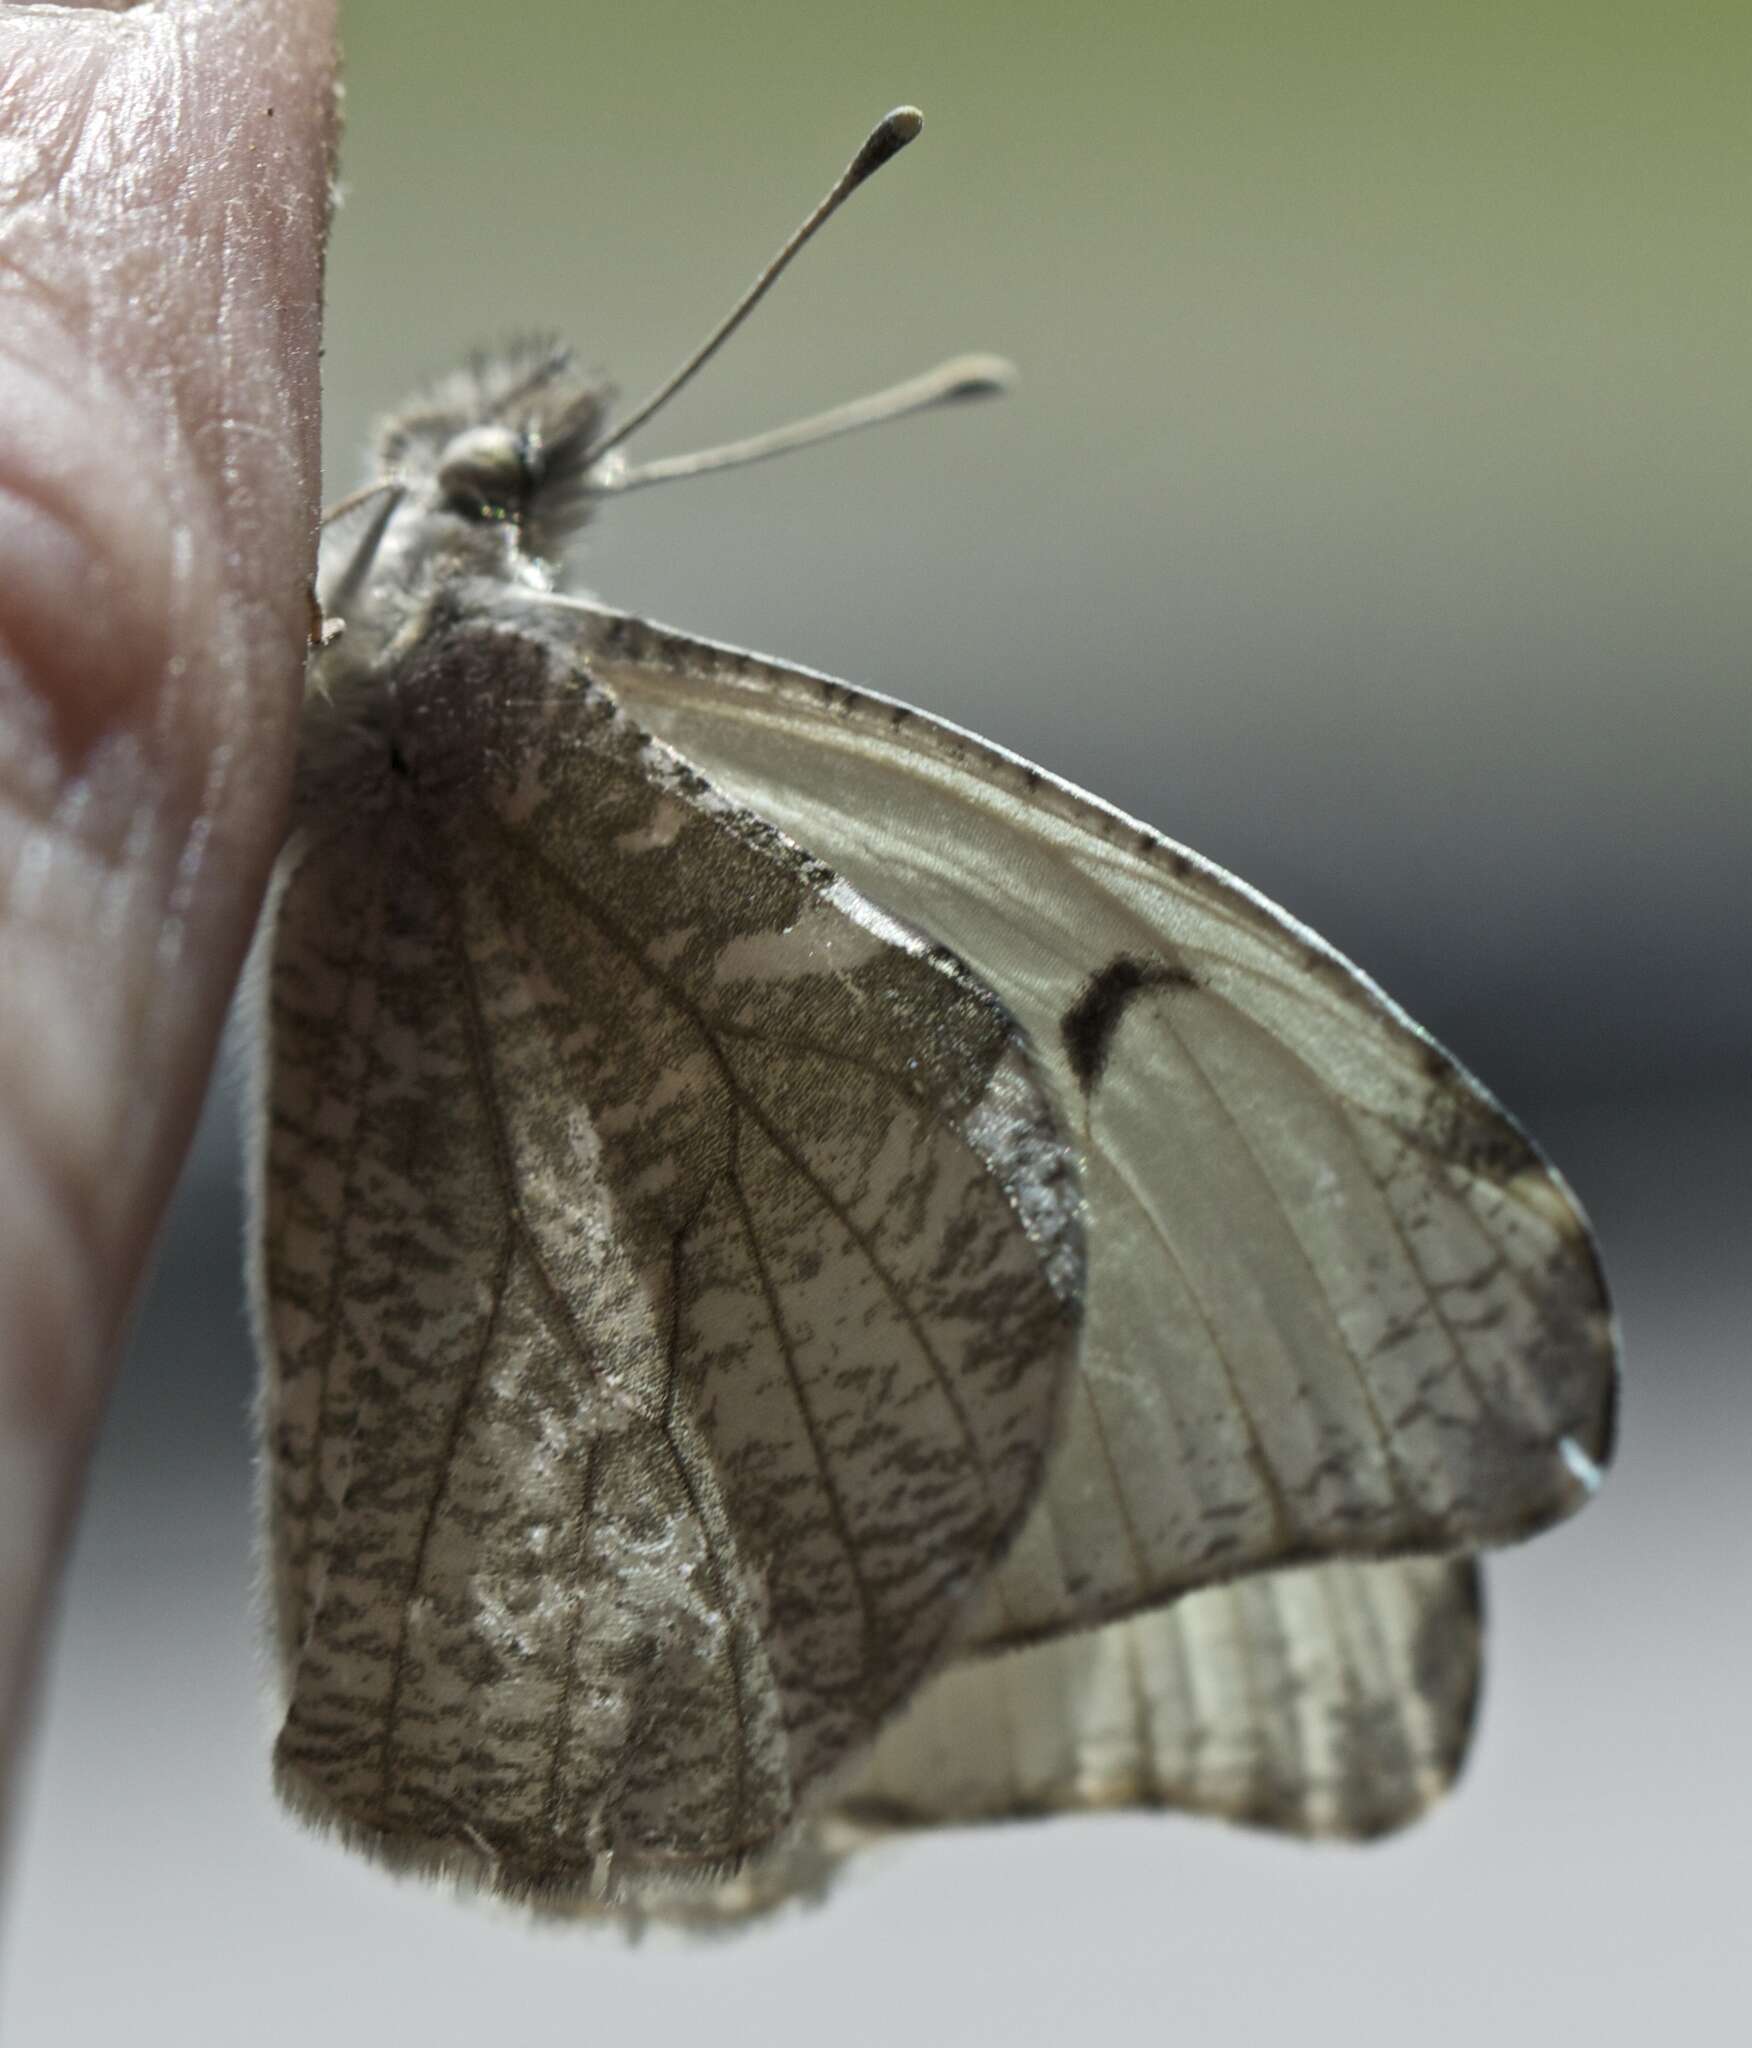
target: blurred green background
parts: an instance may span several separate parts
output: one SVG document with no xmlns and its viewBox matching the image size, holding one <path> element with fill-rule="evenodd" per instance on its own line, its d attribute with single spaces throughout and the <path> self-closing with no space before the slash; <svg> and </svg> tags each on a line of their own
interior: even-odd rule
<svg viewBox="0 0 1752 2048">
<path fill-rule="evenodd" d="M 1006 406 L 906 428 L 614 507 L 585 566 L 610 601 L 872 683 L 989 731 L 1242 870 L 1436 1009 L 1501 1084 L 1608 1091 L 1704 1061 L 1740 1078 L 1752 1024 L 1746 926 L 1752 429 L 1751 22 L 1744 7 L 1123 5 L 1088 15 L 1036 6 L 392 7 L 352 8 L 345 192 L 331 271 L 329 473 L 351 478 L 369 418 L 471 345 L 531 326 L 561 331 L 636 398 L 696 341 L 890 104 L 916 99 L 929 127 L 816 246 L 641 451 L 695 447 L 866 389 L 968 346 L 1011 353 L 1026 381 Z"/>
<path fill-rule="evenodd" d="M 840 5 L 516 7 L 354 0 L 327 349 L 330 492 L 353 481 L 370 418 L 471 345 L 534 327 L 563 331 L 636 398 L 698 339 L 892 103 L 921 104 L 926 135 L 857 199 L 638 452 L 664 454 L 782 421 L 973 346 L 1009 352 L 1024 372 L 1015 398 L 627 501 L 593 535 L 584 576 L 610 602 L 847 676 L 946 713 L 1090 786 L 1244 874 L 1348 949 L 1528 1118 L 1595 1210 L 1624 1309 L 1632 1369 L 1623 1469 L 1588 1517 L 1495 1572 L 1495 1659 L 1477 1761 L 1455 1804 L 1405 1841 L 1362 1855 L 1314 1853 L 1166 1819 L 1073 1823 L 922 1845 L 879 1864 L 827 1910 L 705 1952 L 539 1937 L 360 1870 L 271 1812 L 248 1607 L 247 1348 L 236 1304 L 237 1212 L 227 1103 L 210 1114 L 101 1454 L 52 1679 L 7 1938 L 9 2041 L 689 2038 L 846 2043 L 1103 2040 L 1454 2042 L 1580 2032 L 1599 2042 L 1731 2038 L 1744 1986 L 1745 1593 L 1752 847 L 1748 471 L 1752 471 L 1752 14 L 1716 6 Z"/>
</svg>

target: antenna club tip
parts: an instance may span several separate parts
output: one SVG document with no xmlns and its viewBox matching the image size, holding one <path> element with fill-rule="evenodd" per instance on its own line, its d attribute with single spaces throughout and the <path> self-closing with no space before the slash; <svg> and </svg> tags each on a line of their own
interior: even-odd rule
<svg viewBox="0 0 1752 2048">
<path fill-rule="evenodd" d="M 860 181 L 873 173 L 916 138 L 924 125 L 922 113 L 915 107 L 903 106 L 892 110 L 878 122 L 857 154 L 849 173 L 851 180 Z"/>
<path fill-rule="evenodd" d="M 997 354 L 971 354 L 954 359 L 943 367 L 945 399 L 955 401 L 1007 394 L 1015 389 L 1019 381 L 1019 373 L 1014 363 Z"/>
</svg>

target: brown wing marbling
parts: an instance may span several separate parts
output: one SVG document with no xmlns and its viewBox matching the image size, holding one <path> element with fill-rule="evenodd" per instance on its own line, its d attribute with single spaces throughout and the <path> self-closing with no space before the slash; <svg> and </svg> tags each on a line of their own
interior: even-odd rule
<svg viewBox="0 0 1752 2048">
<path fill-rule="evenodd" d="M 934 1667 L 1019 1526 L 1038 1487 L 1075 1341 L 1081 1262 L 1077 1189 L 1015 1025 L 958 961 L 880 914 L 773 829 L 722 799 L 536 639 L 441 618 L 366 701 L 312 702 L 298 812 L 272 931 L 258 1313 L 272 1366 L 264 1410 L 271 1547 L 287 1708 L 276 1773 L 288 1798 L 388 1860 L 449 1869 L 525 1896 L 599 1890 L 617 1873 L 718 1870 L 771 1843 Z"/>
</svg>

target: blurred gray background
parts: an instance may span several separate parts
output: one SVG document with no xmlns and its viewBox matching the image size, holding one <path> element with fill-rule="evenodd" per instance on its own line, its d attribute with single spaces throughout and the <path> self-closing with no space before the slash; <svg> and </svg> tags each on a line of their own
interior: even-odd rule
<svg viewBox="0 0 1752 2048">
<path fill-rule="evenodd" d="M 857 1871 L 830 1906 L 705 1949 L 556 1934 L 395 1883 L 300 1832 L 271 1806 L 250 1553 L 248 1392 L 231 1093 L 210 1107 L 97 1459 L 42 1708 L 6 1922 L 0 2019 L 10 2043 L 574 2040 L 822 2042 L 1476 2042 L 1735 2038 L 1746 2001 L 1748 1421 L 1752 639 L 1751 23 L 1741 0 L 1709 7 L 1131 4 L 625 6 L 355 0 L 327 356 L 331 490 L 352 482 L 368 418 L 470 344 L 534 326 L 564 330 L 636 396 L 698 339 L 890 103 L 920 102 L 928 133 L 854 204 L 639 452 L 704 445 L 851 395 L 968 346 L 1007 350 L 1025 371 L 1018 397 L 617 506 L 590 554 L 590 581 L 612 601 L 913 698 L 1052 766 L 1238 870 L 1350 951 L 1487 1079 L 1546 1143 L 1594 1211 L 1623 1308 L 1630 1372 L 1620 1471 L 1590 1514 L 1493 1571 L 1491 1671 L 1478 1751 L 1458 1797 L 1420 1830 L 1368 1852 L 1312 1851 L 1164 1817 L 1065 1822 L 917 1843 Z"/>
</svg>

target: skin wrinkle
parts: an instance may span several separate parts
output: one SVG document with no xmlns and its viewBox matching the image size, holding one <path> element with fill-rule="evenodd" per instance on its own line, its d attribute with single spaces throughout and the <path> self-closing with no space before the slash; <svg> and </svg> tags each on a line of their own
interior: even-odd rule
<svg viewBox="0 0 1752 2048">
<path fill-rule="evenodd" d="M 217 610 L 216 590 L 177 592 L 163 526 L 164 504 L 190 495 L 186 478 L 166 490 L 148 438 L 131 419 L 125 394 L 107 380 L 87 374 L 74 389 L 67 364 L 78 357 L 78 334 L 65 320 L 37 317 L 6 324 L 28 329 L 28 341 L 0 335 L 0 538 L 8 573 L 0 592 L 0 645 L 49 714 L 64 774 L 76 773 L 85 753 L 119 723 L 131 722 L 132 699 L 150 687 L 172 660 L 177 599 L 197 618 Z"/>
<path fill-rule="evenodd" d="M 109 1363 L 188 1135 L 284 819 L 316 516 L 320 278 L 334 132 L 332 0 L 162 0 L 128 9 L 0 9 L 0 960 L 0 1165 L 5 1193 L 0 1273 L 0 1757 L 11 1760 L 46 1579 L 64 1534 Z"/>
</svg>

